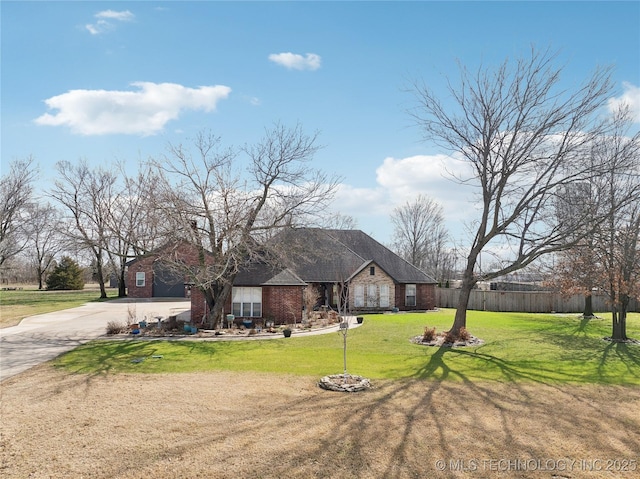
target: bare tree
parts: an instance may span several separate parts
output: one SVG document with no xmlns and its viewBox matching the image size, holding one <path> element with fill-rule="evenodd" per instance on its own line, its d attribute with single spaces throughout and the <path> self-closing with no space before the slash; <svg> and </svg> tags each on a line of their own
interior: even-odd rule
<svg viewBox="0 0 640 479">
<path fill-rule="evenodd" d="M 597 286 L 608 295 L 612 310 L 612 338 L 615 342 L 628 340 L 626 333 L 626 319 L 629 302 L 632 297 L 640 297 L 640 200 L 640 131 L 631 136 L 627 135 L 630 124 L 626 110 L 621 110 L 612 122 L 614 128 L 611 134 L 601 137 L 595 145 L 594 154 L 598 163 L 604 165 L 605 171 L 601 177 L 602 189 L 605 193 L 605 221 L 598 231 L 594 247 L 596 263 L 601 273 L 596 276 Z"/>
<path fill-rule="evenodd" d="M 418 105 L 412 114 L 427 140 L 431 140 L 461 156 L 471 168 L 471 176 L 457 180 L 477 188 L 479 218 L 471 227 L 473 237 L 466 260 L 452 333 L 457 334 L 462 327 L 466 327 L 466 313 L 471 290 L 480 279 L 487 280 L 518 270 L 530 264 L 542 255 L 570 247 L 569 229 L 554 221 L 554 199 L 561 188 L 594 176 L 593 168 L 581 162 L 599 132 L 594 117 L 603 105 L 611 88 L 608 69 L 599 69 L 574 91 L 563 91 L 560 87 L 561 68 L 553 66 L 557 56 L 547 50 L 541 53 L 532 49 L 530 55 L 515 62 L 506 61 L 495 70 L 481 68 L 474 74 L 461 66 L 460 85 L 448 87 L 454 105 L 444 105 L 426 85 L 414 84 Z M 476 266 L 480 253 L 492 247 L 506 249 L 509 254 L 495 271 L 476 274 Z M 574 218 L 576 224 L 588 218 Z"/>
<path fill-rule="evenodd" d="M 30 233 L 27 246 L 25 253 L 34 268 L 38 282 L 38 289 L 43 289 L 46 274 L 55 262 L 55 258 L 64 248 L 63 236 L 60 230 L 60 212 L 49 203 L 41 205 L 34 203 L 29 206 L 27 210 L 27 221 L 30 226 Z"/>
<path fill-rule="evenodd" d="M 358 228 L 358 224 L 357 220 L 353 217 L 349 215 L 343 214 L 338 212 L 329 215 L 325 217 L 320 218 L 319 227 L 326 229 L 341 229 L 352 230 Z"/>
<path fill-rule="evenodd" d="M 595 246 L 597 238 L 593 222 L 602 215 L 603 202 L 602 187 L 600 177 L 595 176 L 580 183 L 576 183 L 568 185 L 560 191 L 556 201 L 557 219 L 558 223 L 568 225 L 568 241 L 574 245 L 570 248 L 562 251 L 555 255 L 547 283 L 551 286 L 558 289 L 565 295 L 576 294 L 582 294 L 586 300 L 582 317 L 589 318 L 594 316 L 592 298 L 592 294 L 598 269 L 595 254 Z M 594 220 L 581 221 L 583 224 L 575 224 L 574 218 L 594 218 Z M 596 157 L 592 154 L 584 161 L 594 162 Z"/>
<path fill-rule="evenodd" d="M 437 279 L 443 279 L 444 269 L 448 266 L 450 253 L 447 248 L 448 233 L 444 223 L 443 209 L 435 200 L 420 194 L 414 201 L 408 201 L 403 205 L 394 209 L 391 215 L 391 220 L 394 227 L 393 240 L 393 249 L 404 259 Z"/>
<path fill-rule="evenodd" d="M 128 175 L 123 164 L 119 164 L 116 168 L 119 172 L 118 178 L 119 182 L 114 184 L 111 195 L 109 208 L 104 210 L 105 220 L 104 249 L 110 268 L 117 279 L 118 289 L 118 297 L 126 297 L 126 265 L 128 260 L 135 256 L 159 247 L 163 237 L 163 220 L 156 214 L 158 210 L 152 205 L 157 199 L 156 189 L 159 185 L 157 172 L 148 165 L 140 165 L 136 175 Z"/>
<path fill-rule="evenodd" d="M 58 178 L 49 195 L 67 210 L 74 227 L 66 232 L 67 238 L 90 252 L 96 268 L 96 274 L 102 298 L 107 298 L 105 283 L 105 255 L 107 248 L 109 212 L 114 205 L 114 199 L 115 195 L 114 186 L 117 180 L 116 172 L 100 168 L 91 169 L 84 159 L 75 164 L 65 161 L 57 163 Z"/>
<path fill-rule="evenodd" d="M 264 240 L 272 236 L 274 230 L 296 224 L 299 218 L 308 218 L 321 212 L 332 197 L 337 185 L 337 179 L 310 168 L 309 163 L 318 149 L 316 135 L 306 135 L 299 125 L 289 129 L 277 123 L 258 143 L 246 146 L 238 151 L 222 147 L 220 138 L 210 134 L 201 133 L 195 138 L 193 150 L 177 145 L 169 145 L 169 155 L 154 163 L 161 173 L 160 194 L 156 204 L 175 233 L 175 240 L 185 241 L 199 250 L 197 267 L 185 264 L 174 255 L 173 266 L 190 279 L 194 286 L 203 292 L 209 311 L 209 320 L 212 325 L 221 319 L 225 301 L 231 292 L 234 279 L 240 267 L 253 259 L 262 258 L 266 253 Z M 163 259 L 169 262 L 173 259 L 169 255 Z"/>
<path fill-rule="evenodd" d="M 20 253 L 25 248 L 27 239 L 25 228 L 26 224 L 24 220 L 26 210 L 33 199 L 33 186 L 37 173 L 33 157 L 30 156 L 24 159 L 12 161 L 9 170 L 0 180 L 0 268 L 9 259 Z"/>
<path fill-rule="evenodd" d="M 626 340 L 626 313 L 630 297 L 640 294 L 638 238 L 640 231 L 640 134 L 627 135 L 631 124 L 626 109 L 622 109 L 611 118 L 612 128 L 608 133 L 599 137 L 592 147 L 590 156 L 586 161 L 597 164 L 602 174 L 565 190 L 559 200 L 559 221 L 571 225 L 573 247 L 558 254 L 558 261 L 554 266 L 554 284 L 567 293 L 583 293 L 585 297 L 585 317 L 593 316 L 591 301 L 592 290 L 596 289 L 608 295 L 613 317 L 612 336 L 613 340 Z M 573 225 L 573 218 L 584 215 L 594 218 L 585 225 Z"/>
</svg>

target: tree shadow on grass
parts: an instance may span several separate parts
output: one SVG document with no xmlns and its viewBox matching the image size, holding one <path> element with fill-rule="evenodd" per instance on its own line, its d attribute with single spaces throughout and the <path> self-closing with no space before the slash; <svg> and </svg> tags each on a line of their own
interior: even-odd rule
<svg viewBox="0 0 640 479">
<path fill-rule="evenodd" d="M 122 366 L 133 364 L 132 362 L 158 354 L 159 345 L 152 342 L 126 341 L 92 341 L 62 355 L 54 361 L 54 365 L 76 373 L 87 374 L 91 376 L 108 374 L 112 372 L 125 372 L 129 369 Z"/>
<path fill-rule="evenodd" d="M 256 375 L 229 374 L 180 376 L 179 389 L 165 399 L 180 405 L 191 404 L 189 381 L 205 381 L 209 386 L 203 394 L 202 411 L 196 419 L 183 424 L 147 423 L 143 414 L 139 419 L 141 425 L 157 424 L 161 429 L 152 436 L 162 447 L 154 445 L 153 453 L 125 452 L 127 460 L 109 461 L 112 477 L 159 477 L 159 471 L 179 471 L 183 464 L 194 467 L 186 477 L 290 477 L 363 478 L 402 479 L 412 477 L 497 477 L 490 471 L 463 472 L 441 471 L 435 467 L 436 460 L 570 457 L 574 447 L 590 457 L 623 457 L 627 451 L 640 449 L 640 430 L 637 416 L 617 414 L 616 406 L 637 404 L 637 392 L 617 387 L 611 389 L 597 388 L 595 397 L 589 388 L 551 384 L 542 373 L 536 376 L 505 360 L 483 352 L 483 348 L 465 349 L 443 347 L 424 351 L 424 363 L 411 378 L 404 380 L 374 381 L 374 390 L 350 394 L 325 391 L 284 375 L 262 375 L 266 391 L 244 386 L 244 381 L 256 380 Z M 501 370 L 505 381 L 477 381 L 465 372 L 463 364 L 453 359 L 472 357 Z M 218 385 L 232 381 L 237 394 L 229 397 L 215 392 Z M 136 356 L 139 351 L 130 347 L 140 342 L 113 345 L 115 352 Z M 185 342 L 177 343 L 183 350 L 208 346 Z M 622 391 L 628 397 L 615 405 L 618 391 Z M 149 379 L 149 390 L 153 390 L 155 379 Z M 179 436 L 172 433 L 175 428 L 183 430 Z M 531 417 L 531 423 L 523 422 L 523 417 Z M 217 346 L 212 354 L 222 354 Z M 228 401 L 233 407 L 221 408 Z M 609 354 L 617 354 L 613 345 Z"/>
<path fill-rule="evenodd" d="M 55 363 L 56 367 L 63 368 L 73 372 L 86 374 L 93 376 L 114 373 L 152 373 L 160 371 L 173 372 L 190 372 L 211 370 L 216 361 L 227 356 L 242 357 L 244 352 L 254 350 L 260 347 L 255 342 L 239 341 L 218 341 L 178 340 L 147 340 L 129 339 L 112 341 L 98 340 L 81 346 L 59 357 Z M 278 346 L 277 341 L 270 343 L 271 349 Z M 157 358 L 163 361 L 153 361 Z M 170 367 L 165 363 L 171 362 Z M 198 363 L 192 358 L 197 358 Z"/>
<path fill-rule="evenodd" d="M 605 379 L 608 375 L 607 362 L 611 359 L 616 360 L 625 366 L 627 373 L 640 379 L 640 345 L 635 344 L 612 342 L 606 342 L 598 366 L 598 374 L 601 379 Z"/>
<path fill-rule="evenodd" d="M 640 345 L 631 343 L 620 343 L 604 341 L 604 332 L 598 330 L 594 331 L 590 326 L 598 327 L 599 323 L 593 324 L 593 321 L 603 321 L 597 318 L 582 318 L 575 328 L 567 328 L 566 323 L 550 326 L 537 332 L 539 337 L 536 342 L 542 346 L 547 344 L 557 348 L 557 355 L 559 366 L 564 362 L 579 362 L 581 371 L 587 371 L 586 365 L 593 365 L 586 375 L 575 376 L 567 375 L 567 380 L 592 383 L 620 383 L 620 372 L 616 370 L 616 365 L 622 364 L 627 374 L 636 379 L 640 378 Z"/>
<path fill-rule="evenodd" d="M 523 453 L 528 457 L 549 457 L 549 444 L 544 437 L 532 439 L 520 429 L 517 419 L 531 414 L 550 432 L 556 428 L 578 438 L 583 428 L 599 430 L 602 422 L 609 422 L 613 428 L 617 428 L 631 450 L 640 444 L 640 435 L 626 436 L 623 431 L 629 426 L 624 418 L 604 417 L 587 393 L 583 396 L 578 386 L 567 386 L 560 384 L 549 375 L 479 351 L 480 347 L 474 349 L 441 347 L 431 354 L 411 380 L 390 382 L 385 388 L 385 393 L 376 398 L 367 408 L 352 412 L 354 416 L 344 416 L 343 421 L 348 425 L 339 429 L 344 436 L 351 433 L 349 447 L 355 457 L 366 457 L 372 438 L 373 425 L 383 417 L 396 415 L 398 419 L 389 423 L 386 427 L 393 427 L 397 433 L 394 440 L 388 444 L 389 460 L 386 469 L 377 477 L 388 478 L 410 477 L 410 471 L 433 477 L 438 477 L 430 451 L 437 450 L 436 458 L 449 459 L 464 458 L 466 451 L 460 449 L 460 436 L 467 436 L 469 444 L 486 441 L 486 450 L 512 451 L 513 457 Z M 455 356 L 472 357 L 501 370 L 502 378 L 499 382 L 471 380 L 460 367 L 454 367 L 448 359 Z M 417 442 L 424 436 L 428 445 L 423 456 L 416 456 Z M 484 427 L 487 417 L 493 417 L 498 428 L 492 432 Z M 336 431 L 329 443 L 344 443 L 348 440 Z M 541 399 L 536 392 L 537 387 L 543 388 L 548 396 Z M 580 412 L 575 414 L 569 403 L 580 404 Z M 464 477 L 483 477 L 472 474 Z M 396 403 L 403 404 L 394 410 Z M 369 477 L 365 472 L 359 477 Z M 443 478 L 451 475 L 443 472 Z"/>
</svg>

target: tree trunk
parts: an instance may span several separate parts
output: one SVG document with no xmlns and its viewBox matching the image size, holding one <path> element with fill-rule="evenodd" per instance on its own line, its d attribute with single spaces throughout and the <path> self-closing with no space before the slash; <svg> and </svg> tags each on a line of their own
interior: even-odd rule
<svg viewBox="0 0 640 479">
<path fill-rule="evenodd" d="M 95 252 L 96 260 L 96 272 L 100 290 L 100 299 L 106 299 L 107 295 L 104 278 L 103 269 L 102 257 L 101 252 Z"/>
<path fill-rule="evenodd" d="M 209 316 L 209 320 L 212 325 L 218 324 L 223 318 L 224 310 L 224 306 L 228 297 L 231 293 L 232 289 L 232 283 L 226 283 L 222 288 L 218 288 L 219 294 L 215 297 L 215 301 L 213 305 L 210 310 Z"/>
<path fill-rule="evenodd" d="M 107 299 L 107 295 L 105 283 L 104 278 L 101 276 L 99 276 L 100 297 L 100 299 Z"/>
<path fill-rule="evenodd" d="M 44 270 L 43 272 L 42 268 L 39 267 L 37 268 L 38 282 L 38 290 L 42 290 L 43 288 L 43 282 Z"/>
<path fill-rule="evenodd" d="M 475 266 L 477 261 L 478 253 L 475 249 L 472 249 L 467 260 L 467 264 L 463 276 L 461 290 L 458 299 L 454 322 L 450 331 L 453 335 L 458 336 L 461 328 L 466 328 L 466 322 L 467 310 L 471 292 L 477 282 L 477 278 L 474 273 Z"/>
<path fill-rule="evenodd" d="M 457 336 L 459 333 L 461 328 L 466 328 L 466 320 L 467 310 L 471 292 L 476 282 L 472 271 L 470 272 L 467 270 L 464 275 L 462 283 L 462 288 L 459 294 L 454 322 L 451 329 L 451 333 Z"/>
<path fill-rule="evenodd" d="M 628 338 L 626 334 L 626 324 L 627 310 L 629 299 L 621 298 L 619 305 L 612 308 L 612 335 L 611 337 L 613 341 L 626 341 Z"/>
<path fill-rule="evenodd" d="M 612 332 L 612 341 L 623 341 L 627 339 L 626 334 L 626 314 L 617 311 L 613 313 Z"/>
<path fill-rule="evenodd" d="M 457 336 L 459 333 L 461 328 L 466 328 L 466 318 L 467 308 L 470 296 L 471 287 L 465 287 L 463 283 L 463 287 L 459 294 L 455 317 L 454 322 L 450 330 L 453 335 Z"/>
<path fill-rule="evenodd" d="M 120 272 L 120 276 L 118 282 L 118 298 L 122 298 L 127 296 L 126 291 L 126 275 L 124 267 Z"/>
<path fill-rule="evenodd" d="M 594 317 L 593 308 L 592 295 L 593 294 L 589 293 L 585 295 L 585 305 L 583 315 L 584 318 L 592 318 Z"/>
<path fill-rule="evenodd" d="M 224 306 L 228 297 L 231 293 L 232 289 L 232 283 L 228 283 L 221 287 L 218 285 L 213 285 L 203 291 L 207 306 L 207 310 L 205 313 L 207 327 L 211 328 L 215 328 L 217 324 L 221 324 L 224 312 Z"/>
</svg>

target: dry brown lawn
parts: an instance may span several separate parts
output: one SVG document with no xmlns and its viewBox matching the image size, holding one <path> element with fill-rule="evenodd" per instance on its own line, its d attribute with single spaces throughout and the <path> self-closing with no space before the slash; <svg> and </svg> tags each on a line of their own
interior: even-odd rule
<svg viewBox="0 0 640 479">
<path fill-rule="evenodd" d="M 639 477 L 640 425 L 640 388 L 615 386 L 560 386 L 529 384 L 376 381 L 371 391 L 349 394 L 326 391 L 315 386 L 318 378 L 248 373 L 204 373 L 161 375 L 70 375 L 43 365 L 2 383 L 0 462 L 0 478 L 353 478 L 522 477 L 526 478 Z"/>
</svg>

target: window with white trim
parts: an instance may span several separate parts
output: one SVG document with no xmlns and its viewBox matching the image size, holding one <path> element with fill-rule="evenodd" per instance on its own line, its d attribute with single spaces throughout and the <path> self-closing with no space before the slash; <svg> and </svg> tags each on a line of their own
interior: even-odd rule
<svg viewBox="0 0 640 479">
<path fill-rule="evenodd" d="M 415 307 L 416 305 L 416 285 L 414 284 L 406 284 L 405 289 L 405 304 L 406 306 Z"/>
<path fill-rule="evenodd" d="M 232 290 L 232 315 L 239 317 L 262 317 L 262 288 L 258 287 L 234 287 Z"/>
<path fill-rule="evenodd" d="M 377 286 L 374 284 L 369 284 L 367 288 L 367 307 L 371 307 L 372 308 L 377 306 Z"/>
<path fill-rule="evenodd" d="M 146 283 L 145 272 L 136 272 L 135 279 L 136 288 L 137 287 L 144 287 Z"/>
<path fill-rule="evenodd" d="M 389 285 L 383 285 L 385 284 L 381 285 L 380 286 L 380 307 L 383 308 L 388 308 L 390 305 L 390 296 L 389 298 L 390 290 Z"/>
<path fill-rule="evenodd" d="M 360 284 L 356 285 L 355 286 L 354 308 L 355 307 L 364 307 L 364 285 Z"/>
</svg>

